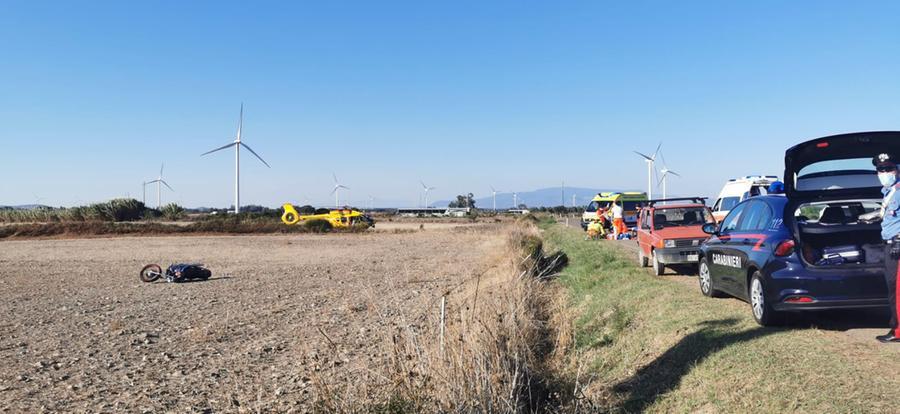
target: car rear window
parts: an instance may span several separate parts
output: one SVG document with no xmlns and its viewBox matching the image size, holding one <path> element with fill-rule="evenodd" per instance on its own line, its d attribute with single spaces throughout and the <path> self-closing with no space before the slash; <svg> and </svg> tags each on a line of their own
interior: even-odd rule
<svg viewBox="0 0 900 414">
<path fill-rule="evenodd" d="M 881 206 L 878 200 L 856 200 L 852 201 L 843 201 L 801 204 L 795 212 L 795 216 L 798 222 L 805 223 L 834 224 L 847 224 L 857 222 L 860 215 L 871 213 L 875 211 L 880 210 Z"/>
<path fill-rule="evenodd" d="M 815 191 L 857 188 L 880 187 L 874 167 L 871 162 L 871 158 L 858 158 L 854 159 L 832 160 L 819 162 L 808 165 L 799 171 L 795 188 L 799 191 Z"/>
<path fill-rule="evenodd" d="M 679 226 L 701 225 L 709 221 L 709 217 L 705 208 L 666 208 L 662 209 L 658 208 L 654 211 L 654 226 L 670 227 Z"/>
</svg>

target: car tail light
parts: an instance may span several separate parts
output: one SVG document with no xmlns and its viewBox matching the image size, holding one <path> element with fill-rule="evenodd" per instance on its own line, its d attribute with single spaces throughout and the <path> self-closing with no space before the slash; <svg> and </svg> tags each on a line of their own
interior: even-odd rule
<svg viewBox="0 0 900 414">
<path fill-rule="evenodd" d="M 794 240 L 790 239 L 787 239 L 780 242 L 777 246 L 774 252 L 775 256 L 782 257 L 790 256 L 794 252 L 795 244 Z"/>
<path fill-rule="evenodd" d="M 792 296 L 785 299 L 784 302 L 789 303 L 811 303 L 815 302 L 815 299 L 811 297 L 807 296 Z"/>
<path fill-rule="evenodd" d="M 826 148 L 830 145 L 829 144 L 828 142 L 819 142 L 821 143 L 817 143 L 816 146 L 818 148 Z"/>
</svg>

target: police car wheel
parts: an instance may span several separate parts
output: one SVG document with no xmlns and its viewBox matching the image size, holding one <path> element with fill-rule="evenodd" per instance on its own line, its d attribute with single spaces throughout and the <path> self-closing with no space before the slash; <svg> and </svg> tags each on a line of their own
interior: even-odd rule
<svg viewBox="0 0 900 414">
<path fill-rule="evenodd" d="M 659 276 L 663 275 L 665 271 L 665 266 L 661 263 L 659 261 L 656 253 L 655 250 L 651 252 L 652 256 L 652 263 L 653 271 L 654 275 Z"/>
<path fill-rule="evenodd" d="M 698 276 L 701 293 L 708 297 L 721 297 L 722 293 L 715 288 L 714 285 L 709 268 L 708 263 L 705 259 L 701 259 L 700 264 L 699 262 Z"/>
<path fill-rule="evenodd" d="M 752 315 L 757 323 L 763 326 L 772 326 L 777 325 L 780 321 L 780 314 L 772 309 L 765 297 L 765 287 L 762 274 L 757 270 L 752 276 L 750 285 L 749 294 Z"/>
<path fill-rule="evenodd" d="M 638 259 L 640 267 L 647 267 L 649 266 L 649 262 L 647 258 L 640 247 L 639 246 L 638 255 Z"/>
</svg>

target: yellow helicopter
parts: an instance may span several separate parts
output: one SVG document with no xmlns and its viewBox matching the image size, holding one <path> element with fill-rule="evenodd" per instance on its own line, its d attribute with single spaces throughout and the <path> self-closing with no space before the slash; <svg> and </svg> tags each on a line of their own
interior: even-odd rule
<svg viewBox="0 0 900 414">
<path fill-rule="evenodd" d="M 297 212 L 293 205 L 286 202 L 283 206 L 284 212 L 282 216 L 282 221 L 287 225 L 293 225 L 312 220 L 324 220 L 330 223 L 333 228 L 347 228 L 357 226 L 374 227 L 375 223 L 374 220 L 358 210 L 348 208 L 331 210 L 327 213 L 307 215 L 302 215 Z"/>
</svg>

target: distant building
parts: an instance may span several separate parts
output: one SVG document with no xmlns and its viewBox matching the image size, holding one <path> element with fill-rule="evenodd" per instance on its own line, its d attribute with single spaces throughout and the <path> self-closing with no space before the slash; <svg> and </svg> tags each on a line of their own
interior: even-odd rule
<svg viewBox="0 0 900 414">
<path fill-rule="evenodd" d="M 397 214 L 401 216 L 408 217 L 431 216 L 442 216 L 446 215 L 447 208 L 432 208 L 430 207 L 426 208 L 397 208 Z"/>
<path fill-rule="evenodd" d="M 457 208 L 452 207 L 446 209 L 445 215 L 452 217 L 464 217 L 468 216 L 471 212 L 471 208 L 467 207 Z"/>
</svg>

